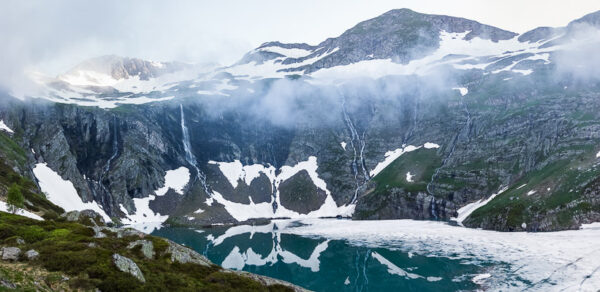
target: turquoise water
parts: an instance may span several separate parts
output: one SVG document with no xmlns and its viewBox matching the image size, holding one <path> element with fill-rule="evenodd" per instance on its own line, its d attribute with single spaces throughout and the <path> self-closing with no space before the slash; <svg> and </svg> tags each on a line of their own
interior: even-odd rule
<svg viewBox="0 0 600 292">
<path fill-rule="evenodd" d="M 183 228 L 162 228 L 151 234 L 164 237 L 194 249 L 214 262 L 227 268 L 242 270 L 284 280 L 315 291 L 443 291 L 474 290 L 478 288 L 472 279 L 485 268 L 482 264 L 440 257 L 432 257 L 402 251 L 402 243 L 373 247 L 358 244 L 345 240 L 332 240 L 316 237 L 306 237 L 282 232 L 273 224 L 265 226 L 256 226 L 216 227 L 198 230 Z"/>
</svg>

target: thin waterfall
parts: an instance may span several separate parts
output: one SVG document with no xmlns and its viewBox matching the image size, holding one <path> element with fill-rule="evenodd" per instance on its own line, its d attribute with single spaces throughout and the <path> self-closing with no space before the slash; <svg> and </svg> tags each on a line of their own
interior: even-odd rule
<svg viewBox="0 0 600 292">
<path fill-rule="evenodd" d="M 118 135 L 117 122 L 116 115 L 113 119 L 113 133 L 112 150 L 113 154 L 112 155 L 108 160 L 104 168 L 104 172 L 107 173 L 110 169 L 111 164 L 114 159 L 119 155 L 118 140 Z"/>
<path fill-rule="evenodd" d="M 344 120 L 351 134 L 350 146 L 352 147 L 353 151 L 353 155 L 352 168 L 354 173 L 356 186 L 355 192 L 351 204 L 357 203 L 356 202 L 359 190 L 362 185 L 359 181 L 358 176 L 359 174 L 358 166 L 359 162 L 363 174 L 365 182 L 371 178 L 366 170 L 363 153 L 364 153 L 365 143 L 364 139 L 365 133 L 363 131 L 362 140 L 346 110 L 345 103 L 345 98 L 342 103 L 342 108 L 343 112 Z M 361 148 L 357 152 L 357 146 Z M 360 162 L 356 161 L 360 159 Z"/>
<path fill-rule="evenodd" d="M 206 194 L 209 195 L 211 194 L 207 185 L 206 181 L 206 177 L 204 173 L 197 167 L 197 161 L 192 151 L 189 132 L 187 127 L 185 124 L 185 118 L 183 108 L 181 103 L 180 105 L 181 127 L 182 131 L 183 141 L 182 141 L 184 149 L 186 162 L 187 161 L 196 171 L 197 176 L 201 183 Z"/>
</svg>

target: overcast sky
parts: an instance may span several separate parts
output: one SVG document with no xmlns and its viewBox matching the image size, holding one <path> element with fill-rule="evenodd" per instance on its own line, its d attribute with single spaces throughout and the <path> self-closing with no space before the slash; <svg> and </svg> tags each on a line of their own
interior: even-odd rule
<svg viewBox="0 0 600 292">
<path fill-rule="evenodd" d="M 361 21 L 374 17 L 394 8 L 410 8 L 419 12 L 451 15 L 468 18 L 520 33 L 539 26 L 564 26 L 571 20 L 600 9 L 600 0 L 567 1 L 563 0 L 449 0 L 429 1 L 425 0 L 367 1 L 343 0 L 313 0 L 291 1 L 276 0 L 200 1 L 106 1 L 56 1 L 2 0 L 0 4 L 0 59 L 3 67 L 0 71 L 0 80 L 25 68 L 38 70 L 52 74 L 60 73 L 84 59 L 105 54 L 115 54 L 161 61 L 172 60 L 191 62 L 217 62 L 224 65 L 237 61 L 244 53 L 266 41 L 301 42 L 316 44 L 328 37 L 334 37 Z"/>
</svg>

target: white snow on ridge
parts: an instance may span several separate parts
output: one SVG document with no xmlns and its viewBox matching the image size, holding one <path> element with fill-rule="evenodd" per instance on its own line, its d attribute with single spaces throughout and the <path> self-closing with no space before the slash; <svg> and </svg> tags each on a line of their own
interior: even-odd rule
<svg viewBox="0 0 600 292">
<path fill-rule="evenodd" d="M 259 51 L 271 52 L 280 54 L 290 58 L 298 58 L 306 56 L 312 53 L 312 51 L 296 48 L 285 48 L 277 46 L 270 46 L 268 47 L 264 47 L 259 49 Z"/>
<path fill-rule="evenodd" d="M 340 143 L 341 147 L 345 150 L 346 150 L 347 143 L 343 141 L 343 142 Z"/>
<path fill-rule="evenodd" d="M 409 172 L 407 172 L 406 175 L 406 181 L 409 182 L 414 182 L 413 177 L 415 176 L 413 175 Z"/>
<path fill-rule="evenodd" d="M 481 207 L 485 205 L 495 198 L 498 195 L 502 193 L 508 189 L 508 187 L 503 187 L 505 188 L 501 188 L 498 192 L 491 195 L 486 199 L 481 199 L 475 202 L 466 205 L 461 208 L 457 211 L 459 215 L 455 218 L 451 218 L 455 220 L 456 220 L 457 223 L 462 226 L 462 222 L 471 214 L 476 210 Z"/>
<path fill-rule="evenodd" d="M 14 133 L 14 131 L 7 126 L 2 119 L 1 121 L 0 119 L 0 130 L 3 130 L 9 133 Z"/>
<path fill-rule="evenodd" d="M 394 63 L 391 59 L 382 59 L 366 60 L 347 65 L 333 67 L 322 69 L 311 74 L 312 77 L 327 80 L 332 80 L 349 79 L 363 77 L 369 77 L 375 79 L 390 75 L 425 75 L 429 73 L 438 66 L 448 64 L 453 66 L 457 69 L 483 69 L 496 61 L 485 64 L 460 64 L 461 62 L 477 60 L 477 58 L 491 56 L 502 56 L 507 57 L 529 52 L 530 53 L 541 54 L 541 56 L 534 56 L 530 57 L 531 60 L 547 58 L 548 49 L 543 50 L 538 48 L 540 44 L 534 43 L 523 43 L 518 41 L 517 37 L 507 40 L 501 40 L 497 42 L 476 37 L 470 40 L 463 39 L 470 31 L 459 33 L 450 33 L 443 31 L 440 34 L 440 44 L 438 49 L 429 55 L 417 60 L 412 60 L 407 64 Z M 466 55 L 467 57 L 444 59 L 449 55 Z"/>
<path fill-rule="evenodd" d="M 343 240 L 352 244 L 371 248 L 397 246 L 401 251 L 465 261 L 481 261 L 489 263 L 510 264 L 509 268 L 498 271 L 499 275 L 510 274 L 510 278 L 497 280 L 492 278 L 484 282 L 490 291 L 558 291 L 563 289 L 569 291 L 596 291 L 600 284 L 598 274 L 598 259 L 600 255 L 600 232 L 596 229 L 572 230 L 568 231 L 531 233 L 519 232 L 498 232 L 451 226 L 443 222 L 404 220 L 359 221 L 324 219 L 303 219 L 298 221 L 304 224 L 281 229 L 281 234 L 292 234 L 310 237 L 320 237 L 332 240 Z"/>
<path fill-rule="evenodd" d="M 38 182 L 41 189 L 45 194 L 48 200 L 67 211 L 80 211 L 90 209 L 100 214 L 106 222 L 112 222 L 111 218 L 104 211 L 96 201 L 84 203 L 78 194 L 73 184 L 68 180 L 63 180 L 61 176 L 48 167 L 46 163 L 39 163 L 33 168 L 33 172 Z"/>
<path fill-rule="evenodd" d="M 163 187 L 155 191 L 157 196 L 164 196 L 169 189 L 173 189 L 177 194 L 183 195 L 183 189 L 188 183 L 190 179 L 190 172 L 188 168 L 182 166 L 178 169 L 172 170 L 167 171 L 165 175 L 165 183 Z"/>
<path fill-rule="evenodd" d="M 23 209 L 20 208 L 19 207 L 15 213 L 17 215 L 24 216 L 33 219 L 41 221 L 45 220 L 44 219 L 38 215 Z M 8 206 L 8 205 L 6 202 L 0 201 L 0 211 L 10 213 Z"/>
</svg>

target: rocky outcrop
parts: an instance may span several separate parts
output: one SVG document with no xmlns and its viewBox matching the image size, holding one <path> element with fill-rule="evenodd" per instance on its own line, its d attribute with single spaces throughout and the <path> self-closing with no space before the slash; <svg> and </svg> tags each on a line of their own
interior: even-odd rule
<svg viewBox="0 0 600 292">
<path fill-rule="evenodd" d="M 153 259 L 154 255 L 155 255 L 153 243 L 151 241 L 147 240 L 137 240 L 135 241 L 130 243 L 127 247 L 129 249 L 136 248 L 134 247 L 140 246 L 140 250 L 144 256 L 148 259 Z"/>
<path fill-rule="evenodd" d="M 120 271 L 131 274 L 133 276 L 143 283 L 146 281 L 141 271 L 135 262 L 130 259 L 126 257 L 124 257 L 118 254 L 114 254 L 113 257 L 113 262 Z"/>
<path fill-rule="evenodd" d="M 168 240 L 169 245 L 166 252 L 171 255 L 171 262 L 177 262 L 185 264 L 186 263 L 191 263 L 206 266 L 211 266 L 212 264 L 207 258 L 201 255 L 195 251 L 186 247 L 180 245 Z"/>
</svg>

